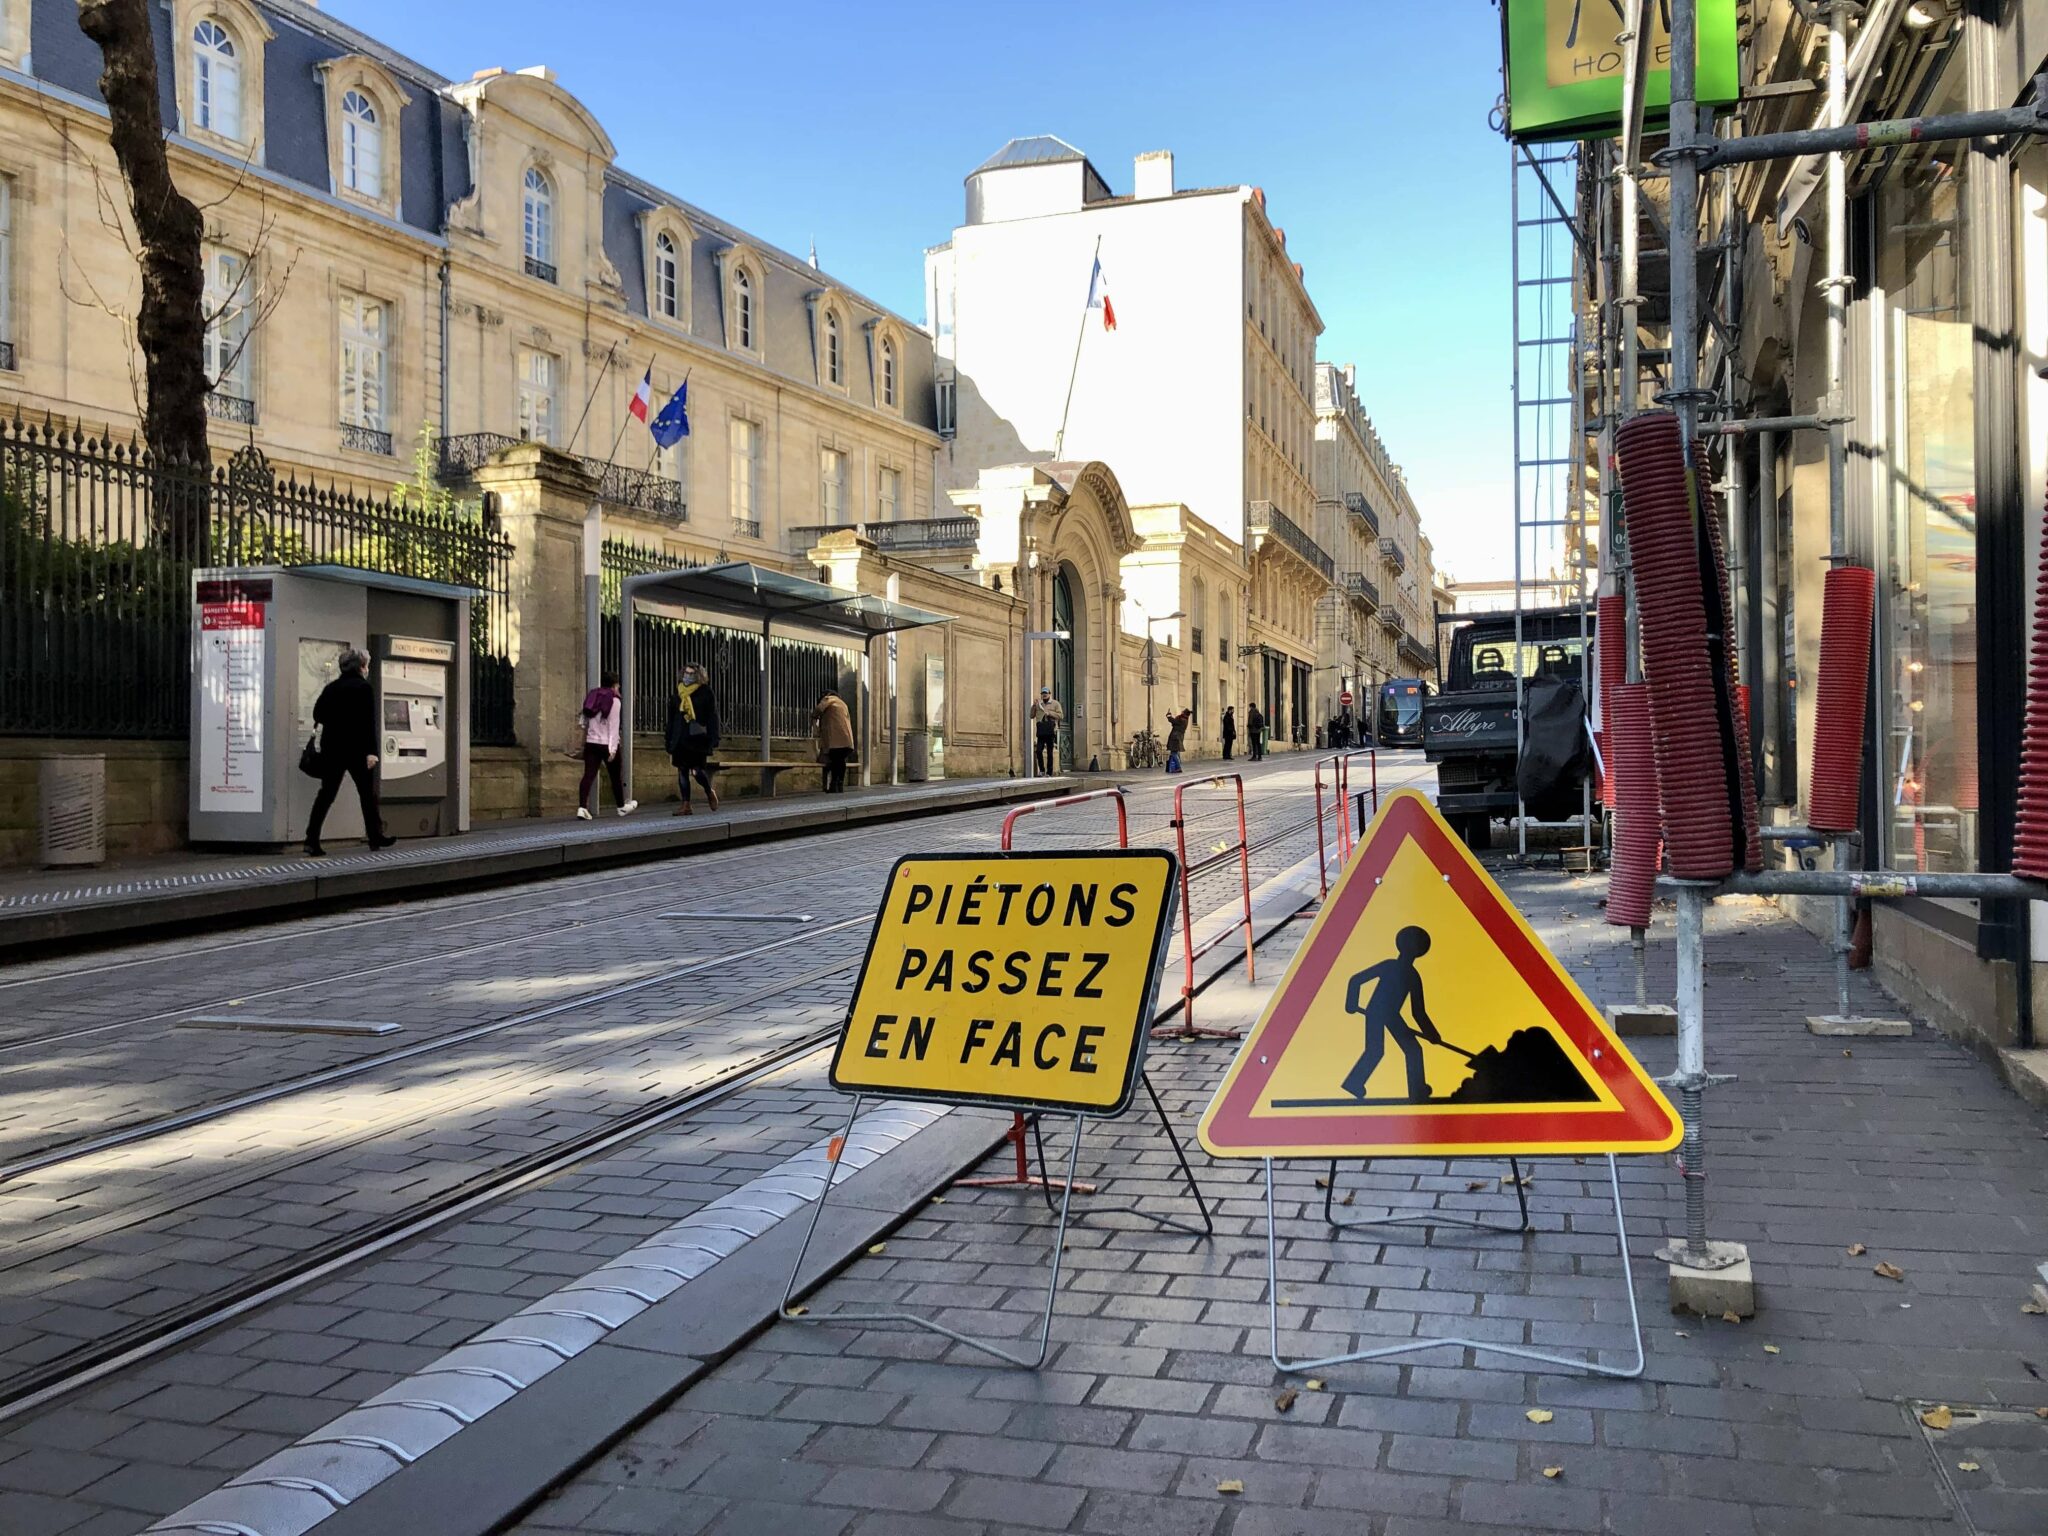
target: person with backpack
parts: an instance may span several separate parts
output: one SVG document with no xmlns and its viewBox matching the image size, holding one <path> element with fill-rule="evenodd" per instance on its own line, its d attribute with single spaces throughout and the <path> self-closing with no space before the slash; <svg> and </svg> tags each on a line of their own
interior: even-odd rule
<svg viewBox="0 0 2048 1536">
<path fill-rule="evenodd" d="M 638 800 L 628 799 L 622 782 L 619 755 L 624 729 L 624 709 L 616 672 L 601 673 L 600 685 L 587 693 L 579 716 L 584 735 L 583 766 L 576 815 L 586 821 L 593 819 L 594 789 L 601 766 L 608 776 L 618 815 L 624 817 L 637 808 Z"/>
<path fill-rule="evenodd" d="M 706 667 L 689 662 L 681 670 L 666 722 L 665 745 L 678 774 L 681 803 L 673 815 L 686 816 L 693 814 L 692 778 L 704 789 L 710 810 L 717 811 L 719 802 L 707 764 L 720 741 L 720 727 L 715 696 L 710 686 Z"/>
</svg>

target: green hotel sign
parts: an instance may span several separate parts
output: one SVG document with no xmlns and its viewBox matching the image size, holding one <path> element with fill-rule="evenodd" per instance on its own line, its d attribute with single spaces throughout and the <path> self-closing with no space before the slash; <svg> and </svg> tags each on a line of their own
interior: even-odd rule
<svg viewBox="0 0 2048 1536">
<path fill-rule="evenodd" d="M 1616 37 L 1625 28 L 1626 0 L 1507 0 L 1504 19 L 1508 68 L 1509 131 L 1514 138 L 1535 140 L 1608 137 L 1621 132 L 1624 52 Z M 1735 0 L 1698 0 L 1698 99 L 1705 104 L 1731 104 L 1739 95 Z M 1650 0 L 1645 116 L 1652 124 L 1661 123 L 1669 107 L 1670 0 Z"/>
</svg>

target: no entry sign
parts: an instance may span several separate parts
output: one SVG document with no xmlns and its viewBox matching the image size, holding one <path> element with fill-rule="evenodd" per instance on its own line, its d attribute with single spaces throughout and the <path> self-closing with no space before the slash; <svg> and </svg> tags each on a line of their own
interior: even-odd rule
<svg viewBox="0 0 2048 1536">
<path fill-rule="evenodd" d="M 830 1075 L 835 1088 L 898 1097 L 1113 1117 L 1125 1108 L 1139 1076 L 1170 928 L 1177 861 L 1163 850 L 1136 849 L 1105 852 L 905 856 L 893 869 Z"/>
</svg>

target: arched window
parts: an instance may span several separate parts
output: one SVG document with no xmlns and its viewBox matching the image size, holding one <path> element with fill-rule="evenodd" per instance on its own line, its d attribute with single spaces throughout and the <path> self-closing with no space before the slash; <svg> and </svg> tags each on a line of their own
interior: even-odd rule
<svg viewBox="0 0 2048 1536">
<path fill-rule="evenodd" d="M 825 341 L 824 345 L 827 381 L 834 386 L 844 383 L 843 357 L 840 320 L 836 312 L 827 310 L 824 321 Z"/>
<path fill-rule="evenodd" d="M 529 167 L 524 175 L 523 212 L 523 238 L 526 274 L 551 282 L 555 281 L 553 212 L 554 193 L 549 178 L 537 167 Z"/>
<path fill-rule="evenodd" d="M 744 267 L 736 269 L 733 281 L 734 301 L 734 333 L 737 347 L 751 351 L 754 347 L 754 301 L 750 275 Z"/>
<path fill-rule="evenodd" d="M 893 341 L 885 336 L 880 345 L 880 363 L 882 404 L 893 408 L 897 403 L 898 387 L 896 354 Z"/>
<path fill-rule="evenodd" d="M 194 62 L 193 74 L 194 120 L 197 127 L 231 139 L 241 137 L 241 68 L 234 39 L 216 20 L 209 18 L 199 22 L 193 32 Z"/>
<path fill-rule="evenodd" d="M 350 90 L 344 95 L 342 106 L 343 143 L 342 160 L 343 187 L 375 201 L 382 198 L 382 155 L 381 128 L 375 104 L 362 91 Z"/>
<path fill-rule="evenodd" d="M 677 246 L 670 233 L 662 232 L 657 235 L 654 246 L 653 299 L 656 315 L 673 320 L 679 318 L 679 270 Z"/>
</svg>

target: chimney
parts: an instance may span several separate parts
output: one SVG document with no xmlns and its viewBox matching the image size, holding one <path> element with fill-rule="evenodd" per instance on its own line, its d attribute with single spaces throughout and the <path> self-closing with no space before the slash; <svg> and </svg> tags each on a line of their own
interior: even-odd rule
<svg viewBox="0 0 2048 1536">
<path fill-rule="evenodd" d="M 1140 200 L 1169 197 L 1175 193 L 1173 152 L 1167 150 L 1143 153 L 1135 157 L 1133 195 Z"/>
</svg>

